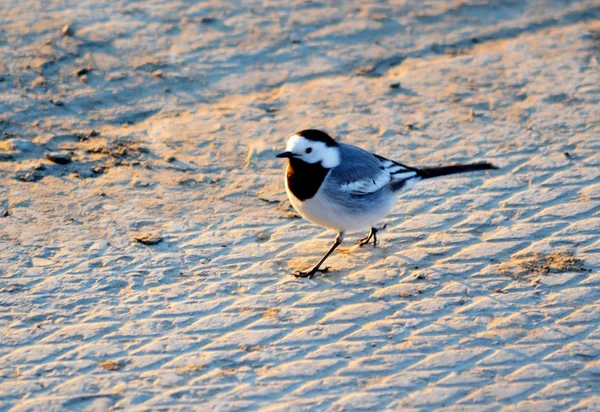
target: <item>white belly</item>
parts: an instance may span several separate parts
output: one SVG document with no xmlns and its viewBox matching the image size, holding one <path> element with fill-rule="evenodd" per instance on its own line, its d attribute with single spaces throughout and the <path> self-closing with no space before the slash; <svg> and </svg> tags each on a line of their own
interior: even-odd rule
<svg viewBox="0 0 600 412">
<path fill-rule="evenodd" d="M 338 207 L 323 195 L 320 189 L 313 198 L 302 201 L 295 197 L 288 188 L 286 179 L 285 185 L 287 194 L 290 201 L 295 210 L 305 219 L 317 225 L 340 232 L 366 231 L 382 220 L 390 211 L 394 207 L 396 198 L 392 195 L 385 197 L 383 201 L 366 210 L 356 211 L 356 213 L 350 213 L 343 208 Z"/>
</svg>

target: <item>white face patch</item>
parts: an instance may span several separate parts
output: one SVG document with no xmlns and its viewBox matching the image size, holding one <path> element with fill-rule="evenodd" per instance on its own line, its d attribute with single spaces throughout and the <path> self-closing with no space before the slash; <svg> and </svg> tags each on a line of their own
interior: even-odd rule
<svg viewBox="0 0 600 412">
<path fill-rule="evenodd" d="M 323 167 L 328 168 L 334 168 L 340 164 L 340 155 L 339 148 L 334 146 L 328 146 L 323 142 L 310 140 L 297 134 L 290 137 L 287 142 L 286 151 L 293 153 L 295 158 L 297 158 L 309 164 L 315 164 L 320 162 Z"/>
</svg>

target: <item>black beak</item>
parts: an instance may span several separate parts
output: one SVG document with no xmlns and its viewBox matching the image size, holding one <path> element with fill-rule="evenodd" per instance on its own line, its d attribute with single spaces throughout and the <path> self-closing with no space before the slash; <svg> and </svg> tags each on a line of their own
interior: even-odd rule
<svg viewBox="0 0 600 412">
<path fill-rule="evenodd" d="M 276 155 L 277 158 L 290 158 L 294 157 L 294 154 L 292 152 L 286 151 L 287 152 L 283 152 Z"/>
</svg>

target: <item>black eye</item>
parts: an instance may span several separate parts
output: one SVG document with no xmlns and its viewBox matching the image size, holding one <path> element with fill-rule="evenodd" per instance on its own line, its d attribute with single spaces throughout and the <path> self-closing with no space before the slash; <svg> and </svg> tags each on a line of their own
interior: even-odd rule
<svg viewBox="0 0 600 412">
<path fill-rule="evenodd" d="M 307 154 L 311 153 L 312 151 L 312 147 L 311 149 L 310 147 L 306 149 L 305 152 Z"/>
</svg>

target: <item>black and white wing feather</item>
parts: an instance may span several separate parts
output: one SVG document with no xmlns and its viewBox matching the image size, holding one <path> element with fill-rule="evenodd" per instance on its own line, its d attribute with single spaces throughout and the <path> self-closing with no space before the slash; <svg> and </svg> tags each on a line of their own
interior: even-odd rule
<svg viewBox="0 0 600 412">
<path fill-rule="evenodd" d="M 384 169 L 390 176 L 390 186 L 394 192 L 414 183 L 421 179 L 420 174 L 418 169 L 393 161 L 375 154 L 374 155 L 381 163 Z"/>
<path fill-rule="evenodd" d="M 393 191 L 399 190 L 404 184 L 417 176 L 417 170 L 392 161 L 377 155 L 372 154 L 354 146 L 346 145 L 340 145 L 342 157 L 342 163 L 332 170 L 330 177 L 333 180 L 340 191 L 355 196 L 364 196 L 378 191 L 389 185 Z"/>
</svg>

